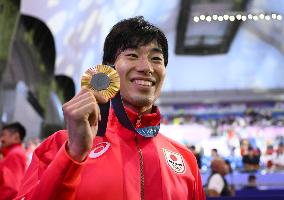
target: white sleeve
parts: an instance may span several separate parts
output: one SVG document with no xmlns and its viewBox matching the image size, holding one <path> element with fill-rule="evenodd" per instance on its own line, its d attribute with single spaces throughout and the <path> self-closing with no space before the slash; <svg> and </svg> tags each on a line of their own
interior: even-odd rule
<svg viewBox="0 0 284 200">
<path fill-rule="evenodd" d="M 214 190 L 218 192 L 218 194 L 220 194 L 224 186 L 224 182 L 221 176 L 222 175 L 216 174 L 214 174 L 210 179 L 208 185 L 208 189 Z"/>
<path fill-rule="evenodd" d="M 272 160 L 273 164 L 283 165 L 284 167 L 284 155 L 278 155 L 278 157 L 276 153 L 273 154 L 273 159 Z"/>
</svg>

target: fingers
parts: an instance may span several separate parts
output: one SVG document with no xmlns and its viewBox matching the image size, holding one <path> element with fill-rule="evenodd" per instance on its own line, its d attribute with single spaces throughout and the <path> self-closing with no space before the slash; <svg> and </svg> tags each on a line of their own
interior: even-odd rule
<svg viewBox="0 0 284 200">
<path fill-rule="evenodd" d="M 65 117 L 72 120 L 79 121 L 89 120 L 91 126 L 92 125 L 97 125 L 97 124 L 101 117 L 100 114 L 100 110 L 98 105 L 96 99 L 90 90 L 86 89 L 83 89 L 73 98 L 68 102 L 63 105 L 62 109 Z"/>
<path fill-rule="evenodd" d="M 63 107 L 66 106 L 68 106 L 75 103 L 79 101 L 83 98 L 91 97 L 95 98 L 93 99 L 96 100 L 94 95 L 92 95 L 91 91 L 88 89 L 83 89 L 69 101 L 64 104 Z"/>
<path fill-rule="evenodd" d="M 75 96 L 68 102 L 67 101 L 66 105 L 74 103 L 80 99 L 77 98 L 85 97 L 91 95 L 96 99 L 98 103 L 107 103 L 109 99 L 105 97 L 102 93 L 103 92 L 97 91 L 96 91 L 86 88 L 82 88 L 79 93 Z"/>
<path fill-rule="evenodd" d="M 82 100 L 70 105 L 64 109 L 64 113 L 67 118 L 72 120 L 77 121 L 89 120 L 91 126 L 92 125 L 97 125 L 97 123 L 100 118 L 100 110 L 98 104 L 94 101 L 90 101 L 87 99 L 82 99 Z"/>
<path fill-rule="evenodd" d="M 80 102 L 77 103 L 69 107 L 70 111 L 71 109 L 72 111 L 70 114 L 75 121 L 79 120 L 88 120 L 90 124 L 91 125 L 96 127 L 100 118 L 100 110 L 98 104 L 95 102 L 88 102 L 86 103 Z"/>
<path fill-rule="evenodd" d="M 102 93 L 103 92 L 95 91 L 92 90 L 92 92 L 95 97 L 99 103 L 103 104 L 108 102 L 109 100 L 109 99 L 105 97 Z"/>
<path fill-rule="evenodd" d="M 100 121 L 101 117 L 100 110 L 98 104 L 96 104 L 94 110 L 95 111 L 90 114 L 88 119 L 90 124 L 93 126 L 97 126 L 99 121 Z"/>
</svg>

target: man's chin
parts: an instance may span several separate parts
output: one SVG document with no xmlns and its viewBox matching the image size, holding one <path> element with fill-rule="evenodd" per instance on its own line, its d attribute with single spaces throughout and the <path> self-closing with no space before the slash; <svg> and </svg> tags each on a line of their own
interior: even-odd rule
<svg viewBox="0 0 284 200">
<path fill-rule="evenodd" d="M 145 98 L 145 96 L 141 97 L 133 97 L 130 99 L 126 100 L 124 99 L 123 101 L 126 106 L 128 105 L 129 106 L 139 108 L 148 108 L 153 107 L 151 106 L 155 103 L 154 102 L 152 98 Z"/>
</svg>

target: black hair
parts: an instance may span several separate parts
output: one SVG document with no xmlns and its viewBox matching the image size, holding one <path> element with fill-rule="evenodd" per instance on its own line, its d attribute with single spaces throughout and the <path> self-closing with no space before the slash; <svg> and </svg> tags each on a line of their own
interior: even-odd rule
<svg viewBox="0 0 284 200">
<path fill-rule="evenodd" d="M 197 150 L 196 149 L 195 145 L 191 145 L 189 148 L 193 150 Z"/>
<path fill-rule="evenodd" d="M 248 181 L 251 181 L 256 180 L 256 176 L 254 174 L 250 174 L 248 177 Z"/>
<path fill-rule="evenodd" d="M 249 146 L 248 149 L 248 151 L 253 151 L 255 149 L 251 146 Z"/>
<path fill-rule="evenodd" d="M 3 130 L 9 130 L 13 133 L 11 134 L 17 133 L 19 134 L 21 142 L 22 141 L 23 141 L 26 135 L 26 130 L 24 126 L 21 123 L 17 122 L 13 122 L 15 123 L 8 124 L 3 126 L 2 129 Z"/>
<path fill-rule="evenodd" d="M 138 16 L 136 17 L 122 20 L 113 26 L 106 38 L 104 43 L 103 56 L 103 64 L 112 65 L 114 64 L 119 52 L 124 50 L 128 48 L 133 48 L 148 44 L 153 41 L 156 41 L 159 46 L 162 50 L 164 61 L 165 67 L 168 62 L 168 45 L 166 37 L 164 33 L 158 28 L 152 24 L 144 20 L 143 16 Z"/>
<path fill-rule="evenodd" d="M 211 149 L 211 151 L 213 151 L 217 153 L 218 153 L 218 150 L 215 148 Z"/>
</svg>

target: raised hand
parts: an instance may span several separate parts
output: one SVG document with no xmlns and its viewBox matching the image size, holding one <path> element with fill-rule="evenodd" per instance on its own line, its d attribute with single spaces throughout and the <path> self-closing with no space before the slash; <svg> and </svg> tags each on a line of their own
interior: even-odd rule
<svg viewBox="0 0 284 200">
<path fill-rule="evenodd" d="M 102 96 L 99 92 L 95 92 L 89 89 L 84 88 L 75 96 L 71 100 L 64 104 L 62 108 L 69 136 L 68 140 L 67 149 L 68 147 L 68 152 L 72 158 L 78 161 L 82 161 L 86 158 L 88 151 L 92 148 L 93 140 L 97 133 L 98 128 L 98 124 L 100 120 L 100 111 L 98 103 L 106 103 L 107 99 Z"/>
</svg>

